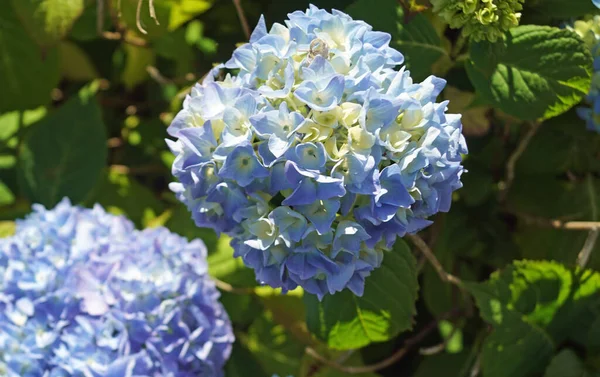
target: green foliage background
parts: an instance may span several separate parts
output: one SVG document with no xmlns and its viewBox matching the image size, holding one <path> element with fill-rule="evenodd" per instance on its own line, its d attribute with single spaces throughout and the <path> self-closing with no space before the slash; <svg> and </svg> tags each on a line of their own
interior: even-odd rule
<svg viewBox="0 0 600 377">
<path fill-rule="evenodd" d="M 393 35 L 393 46 L 402 52 L 415 81 L 434 73 L 449 81 L 443 97 L 450 100 L 450 112 L 461 112 L 470 153 L 465 160 L 464 188 L 456 193 L 451 213 L 437 215 L 432 226 L 420 235 L 431 248 L 445 271 L 455 277 L 444 282 L 414 242 L 399 242 L 367 282 L 364 296 L 359 298 L 346 291 L 319 301 L 297 289 L 287 295 L 256 285 L 253 272 L 233 257 L 226 237 L 195 227 L 188 213 L 168 189 L 172 156 L 165 145 L 166 128 L 177 112 L 187 91 L 217 62 L 226 61 L 237 44 L 247 40 L 233 0 L 154 0 L 159 25 L 143 6 L 140 23 L 147 35 L 136 27 L 137 0 L 0 0 L 0 236 L 14 232 L 14 220 L 28 214 L 32 202 L 52 206 L 65 196 L 86 207 L 98 202 L 112 212 L 129 216 L 139 227 L 165 226 L 189 238 L 202 237 L 209 249 L 210 274 L 220 281 L 224 303 L 233 322 L 237 339 L 226 377 L 286 375 L 321 377 L 355 376 L 545 377 L 600 376 L 600 242 L 595 242 L 594 222 L 600 221 L 600 135 L 587 131 L 574 110 L 589 90 L 593 63 L 589 50 L 574 32 L 560 28 L 562 22 L 598 12 L 589 0 L 527 0 L 521 26 L 510 30 L 504 43 L 469 43 L 428 10 L 424 0 L 314 0 L 317 7 L 341 9 Z M 251 28 L 264 13 L 268 24 L 284 21 L 286 13 L 307 7 L 308 0 L 241 0 Z"/>
</svg>

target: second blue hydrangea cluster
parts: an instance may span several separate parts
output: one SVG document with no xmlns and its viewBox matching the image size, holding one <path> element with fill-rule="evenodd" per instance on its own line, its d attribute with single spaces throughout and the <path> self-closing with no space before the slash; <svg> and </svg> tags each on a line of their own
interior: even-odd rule
<svg viewBox="0 0 600 377">
<path fill-rule="evenodd" d="M 462 155 L 468 152 L 461 130 L 460 115 L 446 113 L 448 102 L 436 103 L 436 98 L 445 86 L 445 80 L 432 76 L 420 83 L 414 83 L 408 71 L 395 69 L 404 62 L 403 54 L 390 47 L 390 34 L 371 30 L 371 26 L 336 10 L 331 13 L 311 6 L 306 12 L 292 12 L 284 24 L 275 23 L 268 32 L 262 17 L 249 42 L 235 50 L 230 61 L 214 69 L 202 85 L 195 86 L 167 132 L 177 140 L 168 142 L 176 157 L 172 170 L 178 181 L 170 187 L 187 206 L 198 226 L 209 227 L 232 236 L 236 255 L 255 271 L 259 281 L 288 290 L 299 286 L 320 297 L 348 288 L 357 295 L 362 295 L 366 277 L 381 264 L 384 250 L 391 247 L 397 237 L 420 230 L 432 222 L 426 218 L 438 212 L 449 210 L 453 191 L 461 187 Z"/>
<path fill-rule="evenodd" d="M 137 231 L 129 220 L 108 214 L 99 205 L 92 210 L 71 206 L 67 199 L 51 211 L 35 205 L 35 212 L 25 220 L 18 222 L 16 236 L 0 240 L 0 377 L 115 377 L 132 376 L 215 377 L 223 375 L 222 369 L 229 356 L 234 338 L 229 319 L 218 299 L 219 293 L 207 277 L 206 248 L 200 240 L 190 242 L 162 228 Z"/>
</svg>

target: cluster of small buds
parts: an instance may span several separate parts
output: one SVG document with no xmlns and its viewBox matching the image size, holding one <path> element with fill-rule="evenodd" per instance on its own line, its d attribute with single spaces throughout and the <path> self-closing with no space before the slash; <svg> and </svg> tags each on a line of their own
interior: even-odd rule
<svg viewBox="0 0 600 377">
<path fill-rule="evenodd" d="M 218 300 L 219 294 L 211 280 L 207 277 L 206 248 L 200 240 L 189 241 L 162 228 L 135 230 L 132 223 L 124 218 L 108 214 L 99 205 L 91 210 L 72 206 L 68 200 L 63 200 L 54 210 L 47 210 L 40 206 L 24 221 L 18 221 L 15 236 L 0 240 L 0 376 L 15 377 L 73 377 L 88 376 L 101 377 L 132 376 L 215 377 L 223 375 L 223 367 L 230 354 L 234 338 L 229 318 Z"/>
<path fill-rule="evenodd" d="M 577 109 L 579 116 L 586 121 L 587 129 L 600 133 L 600 16 L 595 16 L 587 20 L 579 20 L 574 22 L 569 28 L 577 33 L 584 41 L 590 49 L 594 60 L 593 65 L 594 72 L 592 78 L 590 90 L 585 100 L 590 107 L 581 107 Z"/>
<path fill-rule="evenodd" d="M 255 271 L 258 281 L 286 291 L 300 286 L 321 298 L 347 288 L 359 296 L 363 294 L 365 278 L 381 264 L 384 250 L 391 248 L 396 238 L 418 231 L 432 223 L 426 218 L 438 212 L 449 210 L 453 191 L 461 187 L 462 155 L 468 152 L 461 131 L 460 115 L 446 114 L 447 102 L 436 103 L 436 98 L 445 85 L 445 80 L 432 76 L 421 83 L 413 83 L 408 71 L 394 69 L 404 62 L 403 55 L 389 46 L 390 34 L 371 30 L 371 26 L 336 10 L 331 13 L 312 6 L 305 12 L 295 11 L 284 24 L 275 23 L 268 32 L 263 17 L 246 45 L 237 48 L 228 62 L 215 68 L 202 85 L 195 85 L 167 132 L 177 140 L 167 142 L 176 157 L 171 170 L 178 181 L 170 186 L 191 212 L 196 224 L 230 234 L 236 255 Z"/>
<path fill-rule="evenodd" d="M 462 29 L 463 35 L 477 41 L 488 40 L 486 41 L 494 42 L 504 37 L 506 31 L 513 27 L 518 26 L 520 20 L 523 0 L 431 0 L 433 7 L 433 11 L 437 13 L 448 23 L 451 28 Z"/>
</svg>

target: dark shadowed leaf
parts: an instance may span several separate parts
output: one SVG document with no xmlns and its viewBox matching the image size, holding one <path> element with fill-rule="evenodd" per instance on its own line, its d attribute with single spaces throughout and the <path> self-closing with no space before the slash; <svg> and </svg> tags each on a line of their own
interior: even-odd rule
<svg viewBox="0 0 600 377">
<path fill-rule="evenodd" d="M 105 127 L 95 96 L 96 83 L 86 87 L 57 110 L 33 126 L 25 138 L 19 152 L 18 167 L 19 181 L 24 191 L 31 200 L 51 207 L 67 196 L 76 203 L 84 199 L 94 186 L 106 162 L 107 151 Z"/>
<path fill-rule="evenodd" d="M 24 110 L 47 104 L 50 100 L 50 92 L 59 82 L 59 54 L 56 48 L 42 50 L 27 33 L 19 21 L 8 0 L 0 1 L 0 82 L 3 88 L 0 92 L 0 113 L 15 110 Z"/>
</svg>

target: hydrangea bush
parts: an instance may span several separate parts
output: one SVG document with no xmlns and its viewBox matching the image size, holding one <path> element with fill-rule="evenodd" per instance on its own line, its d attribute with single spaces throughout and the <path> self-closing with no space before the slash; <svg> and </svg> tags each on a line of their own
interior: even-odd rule
<svg viewBox="0 0 600 377">
<path fill-rule="evenodd" d="M 37 204 L 32 214 L 17 223 L 16 235 L 0 240 L 0 375 L 9 377 L 126 376 L 170 376 L 174 377 L 223 376 L 222 369 L 229 356 L 234 338 L 229 319 L 218 299 L 219 293 L 207 276 L 206 249 L 201 240 L 189 241 L 162 228 L 137 231 L 128 219 L 106 213 L 99 205 L 90 210 L 73 206 L 66 198 L 51 211 Z"/>
<path fill-rule="evenodd" d="M 590 131 L 595 131 L 600 133 L 600 16 L 598 15 L 586 20 L 577 20 L 570 28 L 576 32 L 584 41 L 589 48 L 594 59 L 594 73 L 592 78 L 592 82 L 590 90 L 586 100 L 588 107 L 582 107 L 578 108 L 578 113 L 580 117 L 586 121 L 587 127 Z"/>
<path fill-rule="evenodd" d="M 176 158 L 171 169 L 178 181 L 169 186 L 187 206 L 198 226 L 209 227 L 232 236 L 235 254 L 256 272 L 257 280 L 288 291 L 298 286 L 320 297 L 348 288 L 356 295 L 362 295 L 366 277 L 381 264 L 384 250 L 390 248 L 397 237 L 416 232 L 431 224 L 429 216 L 449 210 L 453 191 L 461 187 L 462 155 L 468 152 L 461 130 L 460 115 L 446 113 L 448 102 L 435 102 L 447 82 L 434 76 L 416 84 L 403 67 L 404 55 L 390 47 L 390 34 L 371 30 L 371 26 L 336 10 L 330 12 L 311 6 L 306 12 L 296 11 L 282 24 L 276 23 L 268 30 L 262 17 L 248 43 L 236 49 L 228 62 L 215 68 L 202 85 L 195 86 L 168 130 L 177 141 L 167 141 Z M 228 72 L 223 80 L 219 80 L 224 71 Z"/>
</svg>

